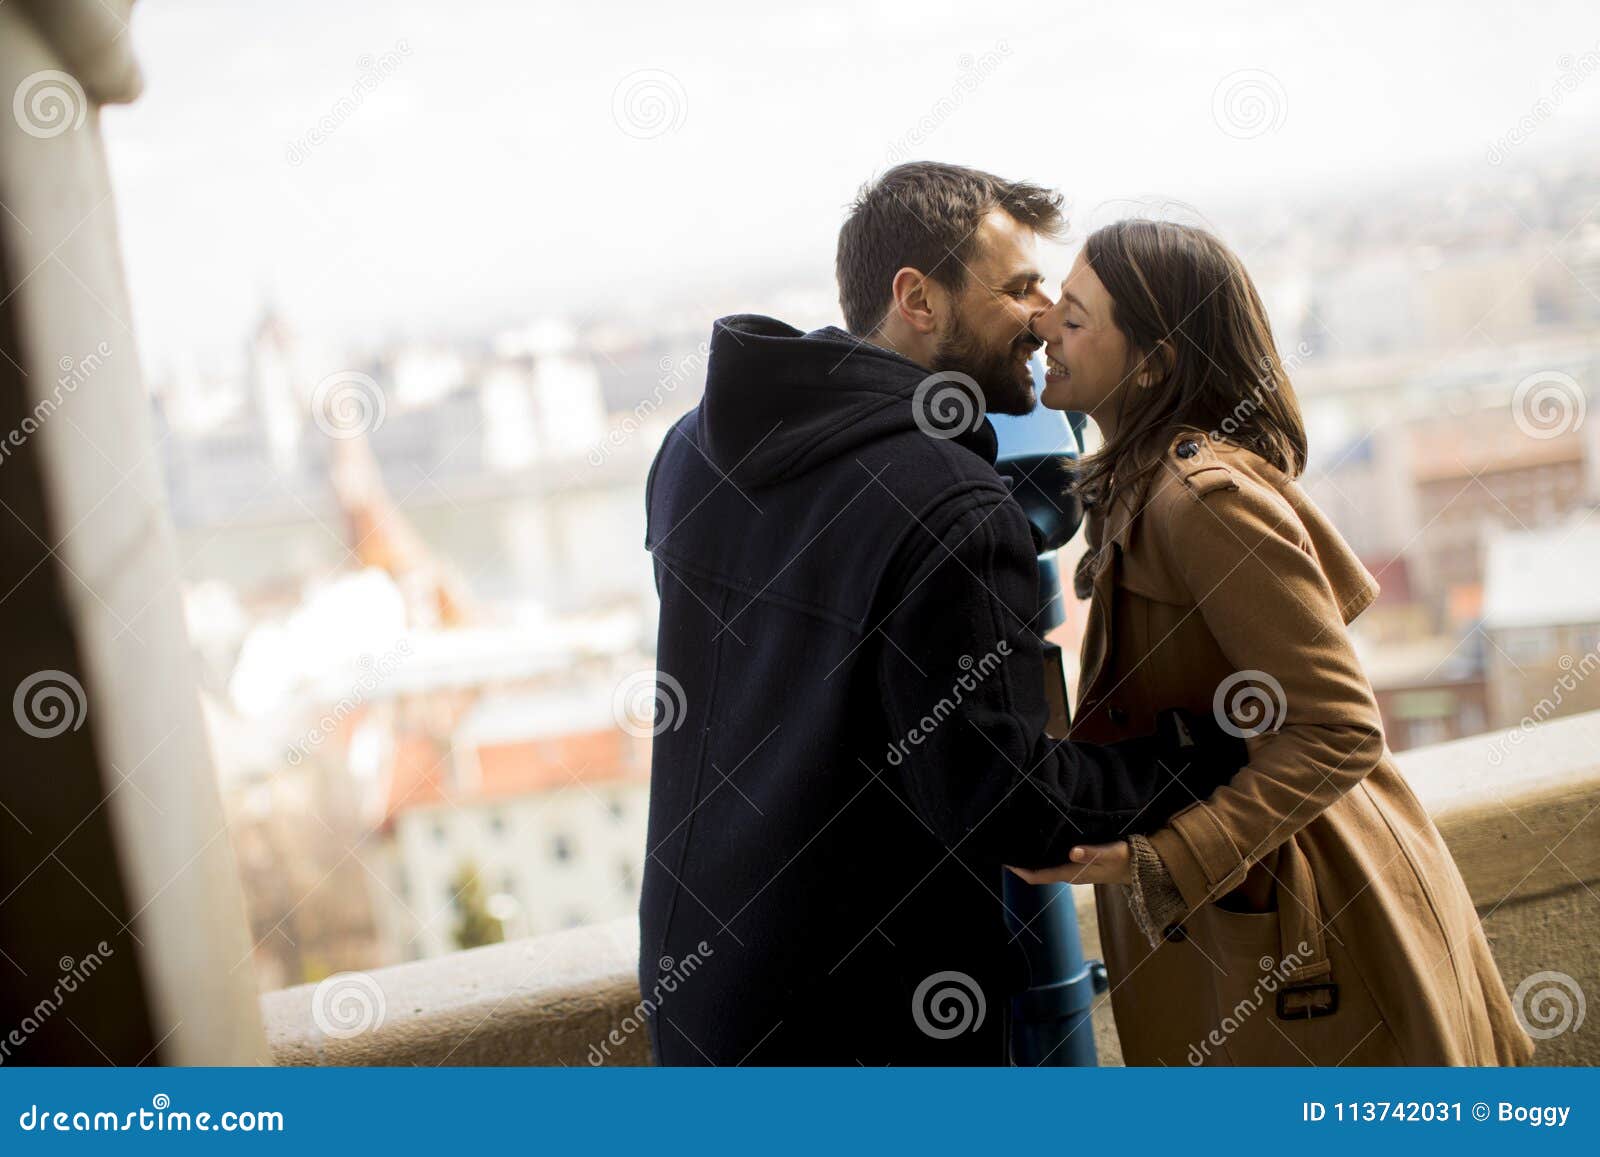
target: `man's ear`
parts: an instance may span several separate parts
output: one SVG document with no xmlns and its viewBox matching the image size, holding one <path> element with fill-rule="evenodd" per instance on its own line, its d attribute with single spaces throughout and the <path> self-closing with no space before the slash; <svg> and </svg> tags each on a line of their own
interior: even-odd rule
<svg viewBox="0 0 1600 1157">
<path fill-rule="evenodd" d="M 926 335 L 934 333 L 937 327 L 937 311 L 940 304 L 938 287 L 923 273 L 911 267 L 903 267 L 897 271 L 892 282 L 892 313 L 918 334 Z"/>
</svg>

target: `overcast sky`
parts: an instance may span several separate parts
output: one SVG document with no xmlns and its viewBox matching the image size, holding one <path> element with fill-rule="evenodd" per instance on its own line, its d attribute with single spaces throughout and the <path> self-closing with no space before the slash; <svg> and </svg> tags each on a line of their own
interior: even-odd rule
<svg viewBox="0 0 1600 1157">
<path fill-rule="evenodd" d="M 1554 114 L 1537 118 L 1529 149 L 1594 134 L 1600 114 L 1600 10 L 1593 1 L 1506 4 L 1359 2 L 1317 5 L 1263 2 L 1150 4 L 1071 1 L 1037 5 L 1037 23 L 1017 16 L 1024 8 L 983 2 L 819 5 L 450 3 L 140 0 L 130 30 L 147 79 L 143 97 L 104 116 L 138 329 L 148 362 L 157 370 L 184 350 L 211 352 L 237 344 L 268 295 L 305 331 L 328 339 L 443 327 L 458 330 L 564 306 L 636 312 L 678 287 L 749 278 L 827 279 L 840 213 L 860 182 L 907 152 L 1058 184 L 1083 212 L 1115 196 L 1174 197 L 1201 207 L 1485 162 L 1484 155 L 1544 98 L 1561 91 Z M 349 116 L 336 103 L 383 70 Z"/>
</svg>

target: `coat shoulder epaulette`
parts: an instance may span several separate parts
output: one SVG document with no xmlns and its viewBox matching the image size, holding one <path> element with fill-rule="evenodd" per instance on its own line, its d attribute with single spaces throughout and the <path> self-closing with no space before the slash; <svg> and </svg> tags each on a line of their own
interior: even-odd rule
<svg viewBox="0 0 1600 1157">
<path fill-rule="evenodd" d="M 1223 460 L 1213 442 L 1206 434 L 1196 431 L 1186 431 L 1174 437 L 1167 453 L 1167 464 L 1179 477 L 1190 492 L 1201 497 L 1221 489 L 1238 489 L 1238 482 L 1231 467 Z"/>
</svg>

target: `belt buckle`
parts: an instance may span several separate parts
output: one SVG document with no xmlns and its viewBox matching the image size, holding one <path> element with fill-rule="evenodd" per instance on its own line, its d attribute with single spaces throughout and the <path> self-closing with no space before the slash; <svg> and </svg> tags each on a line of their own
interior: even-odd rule
<svg viewBox="0 0 1600 1157">
<path fill-rule="evenodd" d="M 1291 1020 L 1312 1019 L 1334 1014 L 1339 1009 L 1339 984 L 1332 982 L 1312 982 L 1287 986 L 1277 992 L 1276 1005 L 1277 1014 L 1280 1019 Z M 1324 992 L 1328 995 L 1325 1004 L 1308 1003 L 1302 1009 L 1290 1010 L 1286 999 L 1290 994 Z"/>
</svg>

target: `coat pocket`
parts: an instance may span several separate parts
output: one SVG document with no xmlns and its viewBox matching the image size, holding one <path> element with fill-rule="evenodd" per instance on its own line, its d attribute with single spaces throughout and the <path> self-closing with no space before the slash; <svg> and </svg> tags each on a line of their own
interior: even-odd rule
<svg viewBox="0 0 1600 1157">
<path fill-rule="evenodd" d="M 1214 1028 L 1208 1039 L 1212 1064 L 1271 1066 L 1402 1064 L 1392 1034 L 1354 966 L 1336 944 L 1333 948 L 1333 973 L 1338 982 L 1338 1005 L 1331 1013 L 1313 1018 L 1292 1014 L 1293 1005 L 1280 1009 L 1280 996 L 1294 985 L 1282 959 L 1280 912 L 1233 912 L 1210 903 L 1189 924 L 1198 946 L 1211 957 Z"/>
<path fill-rule="evenodd" d="M 1213 903 L 1204 906 L 1186 926 L 1201 952 L 1205 954 L 1211 966 L 1210 998 L 1213 1027 L 1202 1047 L 1212 1064 L 1260 1065 L 1305 1064 L 1270 1023 L 1277 1016 L 1276 995 L 1285 982 L 1278 977 L 1280 922 L 1278 912 L 1234 912 Z"/>
</svg>

